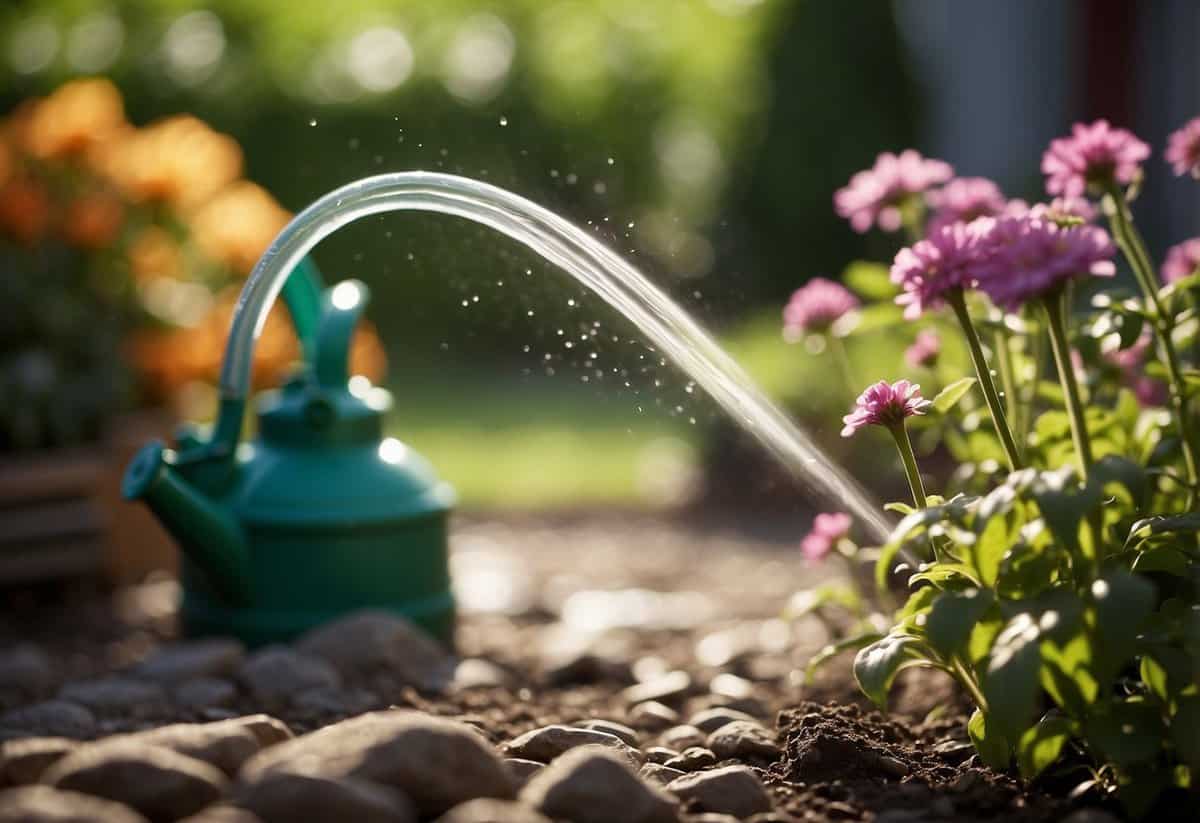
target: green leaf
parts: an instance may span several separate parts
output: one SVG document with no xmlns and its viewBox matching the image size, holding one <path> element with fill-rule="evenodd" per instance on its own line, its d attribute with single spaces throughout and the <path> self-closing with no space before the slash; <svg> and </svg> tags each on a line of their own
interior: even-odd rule
<svg viewBox="0 0 1200 823">
<path fill-rule="evenodd" d="M 843 284 L 867 300 L 878 301 L 889 300 L 899 292 L 899 288 L 891 282 L 889 267 L 883 264 L 867 261 L 852 261 L 842 273 Z"/>
<path fill-rule="evenodd" d="M 840 332 L 839 336 L 845 336 L 849 334 L 859 334 L 883 330 L 899 325 L 904 322 L 903 311 L 900 307 L 890 303 L 875 303 L 863 307 L 842 319 L 850 322 L 840 322 L 835 330 Z"/>
<path fill-rule="evenodd" d="M 889 689 L 897 674 L 906 667 L 928 663 L 929 658 L 925 645 L 915 636 L 900 634 L 891 634 L 860 650 L 857 655 L 853 667 L 856 680 L 865 695 L 881 708 L 885 708 Z"/>
<path fill-rule="evenodd" d="M 1045 716 L 1034 726 L 1025 731 L 1019 740 L 1017 746 L 1017 760 L 1022 777 L 1028 780 L 1035 777 L 1057 760 L 1064 746 L 1073 735 L 1073 725 L 1067 717 L 1057 714 Z"/>
<path fill-rule="evenodd" d="M 1152 535 L 1181 532 L 1200 532 L 1200 512 L 1191 512 L 1186 514 L 1174 516 L 1156 516 L 1142 519 L 1134 523 L 1127 538 L 1126 545 L 1130 545 L 1133 541 L 1143 539 Z"/>
<path fill-rule="evenodd" d="M 1062 643 L 1046 638 L 1041 645 L 1042 664 L 1040 678 L 1042 686 L 1058 706 L 1076 716 L 1083 716 L 1098 695 L 1099 687 L 1091 669 L 1092 657 L 1091 643 L 1086 635 L 1081 632 Z"/>
<path fill-rule="evenodd" d="M 1176 710 L 1170 721 L 1171 738 L 1182 761 L 1186 763 L 1194 770 L 1200 771 L 1200 697 L 1189 696 L 1180 699 Z"/>
<path fill-rule="evenodd" d="M 819 668 L 830 659 L 846 651 L 854 649 L 859 649 L 882 638 L 882 634 L 878 632 L 866 632 L 826 645 L 810 658 L 804 673 L 804 683 L 811 682 Z"/>
<path fill-rule="evenodd" d="M 967 730 L 970 738 L 980 758 L 985 764 L 994 769 L 1001 770 L 1007 769 L 1011 758 L 1011 747 L 1007 739 L 997 731 L 992 728 L 986 717 L 980 709 L 976 708 L 967 724 Z"/>
<path fill-rule="evenodd" d="M 990 614 L 978 621 L 971 631 L 967 646 L 967 655 L 972 665 L 979 666 L 986 660 L 996 639 L 1004 626 L 1005 622 L 999 613 L 999 609 L 993 609 Z"/>
<path fill-rule="evenodd" d="M 1004 515 L 997 515 L 988 519 L 972 550 L 971 558 L 982 582 L 988 586 L 996 586 L 1002 559 L 1012 546 L 1007 519 Z"/>
<path fill-rule="evenodd" d="M 975 377 L 963 377 L 951 383 L 941 390 L 932 401 L 933 408 L 940 414 L 946 414 L 962 399 L 977 381 Z"/>
<path fill-rule="evenodd" d="M 1155 644 L 1141 658 L 1139 672 L 1142 680 L 1152 693 L 1168 706 L 1193 680 L 1192 661 L 1190 655 L 1178 648 L 1169 645 Z"/>
<path fill-rule="evenodd" d="M 896 622 L 900 622 L 921 612 L 928 611 L 940 591 L 932 586 L 924 586 L 913 591 L 904 605 L 897 612 L 895 616 Z"/>
<path fill-rule="evenodd" d="M 1177 548 L 1163 545 L 1153 547 L 1139 553 L 1131 566 L 1132 571 L 1139 573 L 1156 572 L 1164 572 L 1182 578 L 1187 578 L 1191 576 L 1192 564 L 1190 558 Z"/>
<path fill-rule="evenodd" d="M 994 597 L 990 591 L 972 588 L 961 592 L 943 592 L 933 603 L 925 624 L 925 632 L 931 646 L 945 657 L 958 653 L 966 644 L 976 624 L 994 603 Z"/>
<path fill-rule="evenodd" d="M 1067 472 L 1044 472 L 1038 476 L 1038 482 L 1034 487 L 1032 493 L 1046 524 L 1057 540 L 1073 554 L 1078 555 L 1082 553 L 1083 546 L 1080 540 L 1080 526 L 1089 513 L 1100 504 L 1102 495 L 1100 490 L 1094 483 L 1080 489 Z"/>
<path fill-rule="evenodd" d="M 1089 743 L 1103 753 L 1105 757 L 1122 767 L 1128 767 L 1154 758 L 1160 752 L 1165 731 L 1157 708 L 1149 703 L 1131 700 L 1110 703 L 1110 711 L 1106 713 L 1095 712 L 1087 719 L 1086 736 Z"/>
<path fill-rule="evenodd" d="M 1092 468 L 1091 476 L 1100 482 L 1102 488 L 1111 483 L 1118 484 L 1127 490 L 1136 509 L 1143 509 L 1147 495 L 1147 480 L 1144 468 L 1133 461 L 1113 454 L 1109 454 L 1096 461 Z"/>
<path fill-rule="evenodd" d="M 1040 631 L 1031 614 L 1021 613 L 1010 619 L 993 644 L 982 686 L 988 704 L 992 722 L 1008 739 L 1018 739 L 1027 726 L 1034 711 L 1038 692 L 1040 662 L 1039 645 Z"/>
<path fill-rule="evenodd" d="M 1155 588 L 1145 577 L 1124 572 L 1114 572 L 1094 581 L 1090 591 L 1094 614 L 1094 628 L 1095 670 L 1100 681 L 1105 682 L 1130 661 L 1135 652 L 1137 638 L 1143 624 L 1153 611 L 1156 597 Z"/>
</svg>

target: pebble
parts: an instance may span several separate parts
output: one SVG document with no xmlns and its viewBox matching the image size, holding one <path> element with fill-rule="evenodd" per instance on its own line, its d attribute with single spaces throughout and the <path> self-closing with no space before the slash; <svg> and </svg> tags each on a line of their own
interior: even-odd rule
<svg viewBox="0 0 1200 823">
<path fill-rule="evenodd" d="M 261 748 L 265 748 L 293 738 L 293 734 L 287 725 L 279 719 L 265 714 L 259 713 L 235 718 L 238 724 L 249 730 L 258 740 Z"/>
<path fill-rule="evenodd" d="M 544 769 L 546 764 L 531 760 L 520 758 L 505 758 L 504 763 L 509 772 L 518 786 L 522 786 L 527 782 L 530 777 Z"/>
<path fill-rule="evenodd" d="M 63 685 L 58 697 L 84 706 L 100 715 L 116 715 L 143 718 L 161 716 L 169 712 L 170 702 L 163 687 L 155 683 L 123 677 L 111 677 L 94 680 L 80 681 Z"/>
<path fill-rule="evenodd" d="M 677 756 L 667 761 L 664 765 L 682 772 L 694 772 L 715 765 L 718 761 L 718 756 L 710 749 L 698 746 L 694 746 L 686 749 Z"/>
<path fill-rule="evenodd" d="M 318 775 L 335 779 L 350 777 L 368 780 L 394 787 L 412 798 L 421 817 L 432 817 L 474 797 L 510 798 L 515 790 L 507 769 L 482 736 L 466 725 L 408 710 L 393 710 L 369 713 L 331 725 L 264 750 L 246 763 L 240 777 L 249 783 L 272 771 Z"/>
<path fill-rule="evenodd" d="M 631 683 L 634 679 L 630 665 L 627 661 L 603 656 L 587 650 L 579 650 L 569 655 L 552 657 L 548 660 L 543 660 L 543 677 L 550 686 L 559 686 L 598 683 L 602 682 Z"/>
<path fill-rule="evenodd" d="M 673 823 L 677 820 L 676 801 L 660 789 L 640 780 L 623 758 L 599 747 L 581 747 L 568 752 L 530 780 L 521 791 L 520 800 L 539 809 L 547 817 L 570 820 L 574 823 L 611 823 L 618 820 L 624 823 Z"/>
<path fill-rule="evenodd" d="M 9 729 L 41 735 L 80 738 L 90 735 L 96 729 L 96 718 L 90 710 L 76 703 L 58 699 L 33 704 L 8 711 L 0 716 L 0 729 Z"/>
<path fill-rule="evenodd" d="M 336 688 L 341 685 L 341 678 L 332 665 L 320 658 L 281 646 L 266 648 L 251 655 L 240 668 L 239 677 L 257 701 L 268 704 L 277 705 L 286 702 L 308 690 L 321 687 Z"/>
<path fill-rule="evenodd" d="M 1073 812 L 1063 819 L 1062 823 L 1118 823 L 1118 818 L 1106 811 L 1100 809 L 1090 808 L 1085 808 Z"/>
<path fill-rule="evenodd" d="M 153 820 L 174 820 L 196 812 L 218 799 L 228 785 L 225 776 L 213 766 L 170 750 L 125 739 L 116 739 L 82 745 L 50 767 L 42 776 L 41 782 L 65 790 L 82 792 L 126 804 Z"/>
<path fill-rule="evenodd" d="M 178 823 L 262 823 L 261 819 L 256 815 L 248 810 L 225 804 L 217 804 L 205 808 L 196 814 L 178 821 Z"/>
<path fill-rule="evenodd" d="M 209 677 L 202 677 L 185 681 L 174 688 L 172 698 L 177 706 L 188 709 L 202 709 L 218 707 L 229 707 L 236 702 L 238 688 L 231 682 L 224 679 Z"/>
<path fill-rule="evenodd" d="M 36 782 L 45 770 L 79 745 L 76 741 L 60 737 L 33 737 L 3 742 L 0 746 L 0 785 L 22 785 Z"/>
<path fill-rule="evenodd" d="M 552 823 L 549 819 L 533 808 L 518 802 L 484 798 L 478 798 L 456 806 L 441 817 L 435 823 Z"/>
<path fill-rule="evenodd" d="M 641 741 L 638 732 L 626 725 L 613 721 L 601 719 L 590 719 L 576 723 L 577 727 L 603 732 L 615 736 L 631 747 L 637 747 Z"/>
<path fill-rule="evenodd" d="M 359 714 L 380 706 L 380 700 L 374 693 L 364 689 L 355 689 L 343 687 L 333 688 L 323 686 L 307 690 L 292 698 L 291 705 L 301 712 L 320 714 L 338 714 L 342 715 Z"/>
<path fill-rule="evenodd" d="M 678 777 L 684 776 L 686 772 L 678 769 L 659 764 L 651 763 L 647 763 L 640 769 L 638 774 L 641 779 L 659 786 L 664 787 Z"/>
<path fill-rule="evenodd" d="M 757 775 L 749 767 L 735 765 L 686 775 L 671 782 L 666 788 L 681 799 L 696 806 L 698 810 L 729 814 L 739 817 L 745 817 L 773 809 L 770 797 Z"/>
<path fill-rule="evenodd" d="M 710 734 L 726 724 L 738 721 L 756 722 L 754 717 L 746 713 L 724 706 L 720 706 L 703 710 L 693 715 L 689 720 L 689 724 L 701 730 L 706 734 Z"/>
<path fill-rule="evenodd" d="M 621 695 L 624 700 L 630 703 L 639 703 L 650 700 L 659 701 L 668 700 L 682 696 L 692 688 L 691 676 L 686 672 L 681 670 L 674 670 L 648 681 L 631 686 L 622 691 Z"/>
<path fill-rule="evenodd" d="M 627 760 L 636 768 L 644 759 L 641 753 L 615 736 L 601 731 L 558 725 L 552 725 L 529 731 L 502 745 L 502 752 L 508 756 L 548 763 L 570 749 L 586 745 L 602 746 L 610 749 Z"/>
<path fill-rule="evenodd" d="M 264 823 L 289 823 L 300 820 L 310 823 L 341 823 L 348 820 L 357 823 L 416 823 L 418 818 L 413 804 L 405 795 L 390 787 L 346 777 L 335 779 L 326 777 L 285 772 L 265 773 L 254 781 L 239 788 L 235 795 L 235 803 L 253 812 Z"/>
<path fill-rule="evenodd" d="M 638 728 L 653 731 L 665 729 L 678 724 L 680 717 L 678 712 L 662 703 L 657 701 L 645 701 L 633 706 L 628 713 L 629 723 Z"/>
<path fill-rule="evenodd" d="M 435 689 L 445 685 L 452 675 L 454 663 L 448 652 L 431 637 L 405 618 L 383 611 L 367 610 L 353 613 L 312 630 L 297 640 L 295 646 L 300 651 L 323 659 L 337 669 L 342 676 L 349 678 L 367 677 L 384 672 L 402 684 L 424 689 Z"/>
<path fill-rule="evenodd" d="M 752 682 L 744 678 L 728 673 L 717 674 L 710 682 L 709 689 L 712 694 L 737 700 L 750 698 L 754 690 L 754 686 Z"/>
<path fill-rule="evenodd" d="M 0 653 L 0 692 L 32 696 L 42 694 L 52 686 L 54 679 L 54 670 L 51 659 L 43 650 L 33 644 L 19 644 Z"/>
<path fill-rule="evenodd" d="M 690 816 L 687 823 L 740 823 L 739 819 L 731 815 L 718 813 L 706 812 L 696 815 Z"/>
<path fill-rule="evenodd" d="M 720 759 L 737 758 L 753 758 L 773 760 L 779 756 L 781 750 L 773 734 L 754 721 L 737 720 L 722 726 L 708 736 L 707 745 Z"/>
<path fill-rule="evenodd" d="M 76 792 L 59 790 L 46 786 L 28 786 L 0 792 L 0 823 L 147 823 L 146 818 L 124 805 L 108 800 Z"/>
<path fill-rule="evenodd" d="M 139 663 L 132 671 L 137 677 L 166 684 L 174 684 L 200 678 L 221 678 L 233 675 L 245 658 L 245 647 L 235 639 L 215 638 L 176 643 L 160 648 Z"/>
<path fill-rule="evenodd" d="M 453 671 L 452 688 L 458 691 L 511 686 L 514 680 L 510 673 L 501 667 L 489 661 L 477 658 L 468 658 L 459 662 Z"/>
<path fill-rule="evenodd" d="M 672 728 L 662 733 L 659 738 L 659 742 L 662 746 L 680 751 L 693 746 L 704 746 L 707 741 L 707 735 L 699 729 L 690 725 L 681 725 Z"/>
<path fill-rule="evenodd" d="M 660 746 L 653 746 L 644 750 L 644 754 L 647 762 L 661 764 L 678 755 L 678 751 L 668 748 Z"/>
<path fill-rule="evenodd" d="M 234 775 L 248 759 L 259 752 L 263 746 L 254 733 L 237 719 L 206 723 L 188 723 L 174 724 L 109 739 L 123 739 L 131 742 L 161 747 L 202 761 L 221 770 L 228 775 Z"/>
</svg>

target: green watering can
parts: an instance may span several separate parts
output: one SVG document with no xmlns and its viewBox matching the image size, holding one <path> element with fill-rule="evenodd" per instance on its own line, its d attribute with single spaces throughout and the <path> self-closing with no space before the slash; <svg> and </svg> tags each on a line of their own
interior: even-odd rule
<svg viewBox="0 0 1200 823">
<path fill-rule="evenodd" d="M 235 635 L 251 646 L 283 641 L 342 614 L 362 608 L 385 609 L 409 618 L 449 645 L 452 641 L 455 611 L 448 575 L 447 520 L 455 495 L 426 461 L 395 438 L 383 438 L 382 417 L 392 404 L 388 392 L 348 380 L 348 358 L 353 330 L 369 299 L 365 285 L 349 280 L 323 291 L 315 267 L 306 259 L 290 274 L 282 291 L 305 354 L 303 368 L 281 388 L 263 394 L 258 404 L 258 437 L 239 445 L 245 409 L 243 398 L 224 398 L 210 436 L 190 426 L 179 433 L 175 450 L 154 441 L 141 449 L 126 471 L 122 491 L 125 499 L 145 501 L 182 547 L 183 627 L 188 634 Z"/>
</svg>

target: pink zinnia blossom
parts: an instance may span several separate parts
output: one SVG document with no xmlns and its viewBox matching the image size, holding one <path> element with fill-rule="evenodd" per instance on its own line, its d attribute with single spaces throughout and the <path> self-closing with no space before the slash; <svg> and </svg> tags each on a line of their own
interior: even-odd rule
<svg viewBox="0 0 1200 823">
<path fill-rule="evenodd" d="M 906 363 L 912 367 L 932 366 L 936 362 L 940 352 L 940 338 L 936 332 L 927 329 L 919 332 L 914 341 L 905 351 L 904 355 Z"/>
<path fill-rule="evenodd" d="M 860 233 L 866 233 L 875 222 L 885 231 L 894 232 L 901 227 L 901 205 L 905 199 L 949 180 L 953 174 L 953 168 L 943 161 L 925 158 L 915 150 L 908 149 L 898 155 L 888 152 L 881 153 L 876 159 L 873 168 L 855 173 L 847 185 L 835 193 L 834 204 L 838 215 L 849 220 L 853 229 Z"/>
<path fill-rule="evenodd" d="M 811 531 L 801 542 L 801 552 L 810 563 L 820 563 L 831 551 L 837 542 L 848 535 L 852 522 L 851 518 L 847 513 L 821 513 L 816 516 Z"/>
<path fill-rule="evenodd" d="M 1030 300 L 1042 296 L 1072 277 L 1088 275 L 1110 277 L 1116 273 L 1112 258 L 1116 250 L 1107 232 L 1095 226 L 1064 227 L 1050 220 L 1037 218 L 1031 215 L 1023 218 L 1004 218 L 995 222 L 990 230 L 985 252 L 981 253 L 973 270 L 978 286 L 999 306 L 1012 312 Z"/>
<path fill-rule="evenodd" d="M 924 239 L 898 252 L 891 268 L 891 280 L 902 288 L 903 292 L 896 297 L 896 303 L 906 306 L 905 317 L 913 320 L 927 309 L 940 307 L 946 293 L 954 289 L 970 287 L 975 279 L 974 269 L 994 219 L 985 217 L 968 224 L 951 223 L 931 233 Z"/>
<path fill-rule="evenodd" d="M 978 177 L 954 178 L 939 190 L 931 191 L 928 196 L 929 203 L 934 209 L 934 214 L 929 223 L 926 233 L 932 233 L 946 225 L 956 222 L 968 223 L 979 217 L 1000 215 L 1009 205 L 1000 189 L 992 180 Z"/>
<path fill-rule="evenodd" d="M 1073 126 L 1071 136 L 1053 140 L 1043 155 L 1041 169 L 1046 176 L 1046 189 L 1050 194 L 1081 198 L 1091 184 L 1105 184 L 1114 181 L 1123 185 L 1131 184 L 1140 175 L 1142 162 L 1150 155 L 1150 147 L 1127 130 L 1111 127 L 1107 120 L 1100 119 L 1089 125 L 1078 123 Z"/>
<path fill-rule="evenodd" d="M 1163 280 L 1167 283 L 1173 283 L 1190 275 L 1200 269 L 1200 237 L 1196 237 L 1176 245 L 1169 249 L 1161 269 Z"/>
<path fill-rule="evenodd" d="M 1036 204 L 1029 209 L 1028 213 L 1031 217 L 1048 219 L 1057 223 L 1080 221 L 1087 223 L 1093 222 L 1097 216 L 1097 211 L 1087 199 L 1079 197 L 1056 197 L 1048 204 L 1040 203 Z"/>
<path fill-rule="evenodd" d="M 1168 397 L 1167 386 L 1161 381 L 1147 376 L 1143 367 L 1148 355 L 1153 336 L 1147 331 L 1143 331 L 1135 343 L 1127 349 L 1110 352 L 1104 358 L 1121 371 L 1123 382 L 1132 389 L 1142 407 L 1163 405 Z"/>
<path fill-rule="evenodd" d="M 1200 116 L 1191 120 L 1169 136 L 1165 158 L 1172 166 L 1174 172 L 1178 177 L 1189 173 L 1195 177 L 1200 178 Z"/>
<path fill-rule="evenodd" d="M 907 417 L 924 414 L 932 402 L 921 397 L 918 385 L 902 379 L 893 384 L 883 380 L 870 386 L 857 398 L 854 410 L 843 418 L 844 426 L 841 432 L 842 437 L 848 437 L 869 424 L 890 427 L 901 425 Z"/>
<path fill-rule="evenodd" d="M 860 305 L 859 300 L 841 284 L 821 277 L 816 277 L 794 292 L 783 311 L 784 336 L 790 343 L 801 339 L 805 333 L 825 331 L 837 320 Z"/>
</svg>

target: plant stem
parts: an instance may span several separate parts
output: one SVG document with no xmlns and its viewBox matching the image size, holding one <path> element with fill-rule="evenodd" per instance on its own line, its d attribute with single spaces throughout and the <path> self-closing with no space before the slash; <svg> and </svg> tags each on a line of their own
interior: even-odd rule
<svg viewBox="0 0 1200 823">
<path fill-rule="evenodd" d="M 962 662 L 959 656 L 955 655 L 951 660 L 951 666 L 953 673 L 957 675 L 958 679 L 970 694 L 978 709 L 986 715 L 988 711 L 988 703 L 974 677 Z"/>
<path fill-rule="evenodd" d="M 916 461 L 914 452 L 905 425 L 901 422 L 887 427 L 894 438 L 901 457 L 916 507 L 922 509 L 927 508 L 927 500 L 923 484 Z"/>
<path fill-rule="evenodd" d="M 1144 241 L 1135 225 L 1124 193 L 1115 183 L 1106 189 L 1112 201 L 1109 219 L 1115 240 L 1129 263 L 1150 307 L 1153 311 L 1153 322 L 1161 356 L 1168 373 L 1172 409 L 1178 429 L 1188 485 L 1186 508 L 1190 510 L 1195 502 L 1197 480 L 1200 476 L 1187 408 L 1188 398 L 1179 357 L 1172 338 L 1174 318 L 1163 311 L 1157 292 L 1158 283 Z"/>
<path fill-rule="evenodd" d="M 1073 439 L 1080 466 L 1082 478 L 1086 482 L 1093 462 L 1089 436 L 1087 430 L 1083 407 L 1081 403 L 1073 365 L 1071 361 L 1065 323 L 1064 299 L 1061 289 L 1043 297 L 1043 304 L 1047 317 L 1047 324 L 1053 353 L 1064 394 L 1066 409 L 1070 421 Z"/>
<path fill-rule="evenodd" d="M 993 340 L 993 345 L 996 352 L 998 369 L 1004 394 L 1004 404 L 1009 422 L 1016 431 L 1023 432 L 1023 427 L 1021 423 L 1021 405 L 1017 390 L 1011 352 L 1009 346 L 1009 341 L 1005 332 L 1001 330 L 996 330 Z M 1024 442 L 1023 436 L 1020 442 Z"/>
<path fill-rule="evenodd" d="M 969 315 L 962 290 L 957 288 L 946 295 L 947 302 L 951 305 L 963 331 L 984 397 L 990 412 L 994 426 L 1008 461 L 1010 470 L 1014 471 L 1023 467 L 1021 458 L 1006 419 L 1004 409 L 997 392 L 990 369 L 983 352 L 980 340 Z"/>
</svg>

